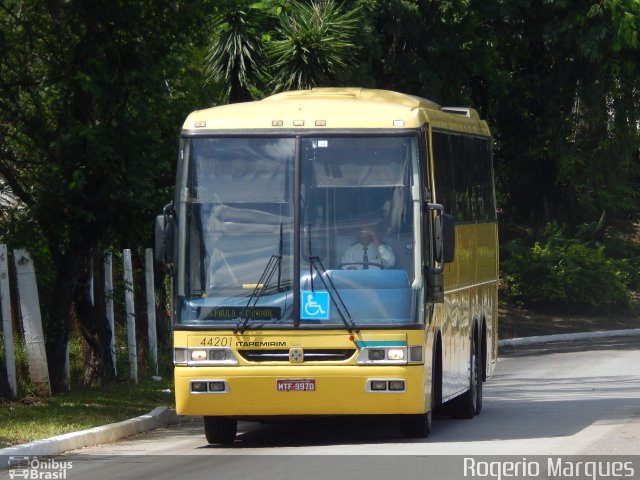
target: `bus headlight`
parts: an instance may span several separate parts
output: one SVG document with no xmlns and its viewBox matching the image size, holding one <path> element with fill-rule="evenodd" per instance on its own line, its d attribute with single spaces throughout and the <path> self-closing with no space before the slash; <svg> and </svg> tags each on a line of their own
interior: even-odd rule
<svg viewBox="0 0 640 480">
<path fill-rule="evenodd" d="M 394 346 L 392 347 L 377 347 L 373 348 L 365 347 L 361 349 L 358 355 L 357 362 L 358 364 L 393 365 L 407 365 L 407 347 L 403 346 L 399 347 Z"/>
<path fill-rule="evenodd" d="M 195 362 L 199 361 L 203 361 L 208 359 L 208 354 L 206 350 L 191 350 L 190 360 Z"/>
<path fill-rule="evenodd" d="M 234 366 L 238 364 L 238 359 L 233 351 L 229 348 L 200 348 L 194 349 L 174 348 L 174 364 L 178 366 L 182 365 L 195 366 Z"/>
<path fill-rule="evenodd" d="M 405 350 L 403 349 L 399 349 L 395 348 L 393 349 L 389 349 L 387 352 L 387 358 L 390 360 L 404 360 L 405 358 Z"/>
<path fill-rule="evenodd" d="M 368 352 L 368 359 L 371 361 L 376 361 L 385 360 L 386 358 L 386 353 L 385 349 L 369 349 Z"/>
<path fill-rule="evenodd" d="M 225 349 L 211 349 L 213 350 L 209 350 L 209 354 L 208 359 L 212 361 L 223 361 L 227 360 L 229 353 L 231 358 L 233 358 L 233 356 L 231 352 Z"/>
</svg>

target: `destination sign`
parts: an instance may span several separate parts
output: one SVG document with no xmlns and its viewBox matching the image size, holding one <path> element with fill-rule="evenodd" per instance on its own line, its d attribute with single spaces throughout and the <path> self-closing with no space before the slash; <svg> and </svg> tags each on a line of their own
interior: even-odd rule
<svg viewBox="0 0 640 480">
<path fill-rule="evenodd" d="M 211 308 L 206 314 L 205 319 L 210 320 L 234 320 L 242 318 L 247 318 L 250 320 L 269 320 L 280 319 L 281 315 L 281 309 L 278 307 L 249 307 L 251 308 L 232 306 L 229 307 L 223 306 Z"/>
</svg>

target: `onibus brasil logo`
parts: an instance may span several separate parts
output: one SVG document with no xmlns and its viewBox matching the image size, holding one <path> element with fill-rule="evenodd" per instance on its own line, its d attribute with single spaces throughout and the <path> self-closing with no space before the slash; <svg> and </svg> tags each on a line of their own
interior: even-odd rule
<svg viewBox="0 0 640 480">
<path fill-rule="evenodd" d="M 67 473 L 73 466 L 71 461 L 64 461 L 53 459 L 39 459 L 38 457 L 22 456 L 9 456 L 9 473 L 10 479 L 52 480 L 63 480 L 67 479 Z"/>
</svg>

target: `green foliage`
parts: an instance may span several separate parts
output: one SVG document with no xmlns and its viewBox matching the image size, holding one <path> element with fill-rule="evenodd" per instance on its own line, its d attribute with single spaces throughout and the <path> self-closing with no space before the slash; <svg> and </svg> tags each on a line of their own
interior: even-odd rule
<svg viewBox="0 0 640 480">
<path fill-rule="evenodd" d="M 489 4 L 472 2 L 470 14 L 481 19 L 493 41 L 488 45 L 494 52 L 495 75 L 483 68 L 483 83 L 491 88 L 486 112 L 496 126 L 498 137 L 496 164 L 506 208 L 520 216 L 539 223 L 555 221 L 572 226 L 593 221 L 606 211 L 619 218 L 638 218 L 640 202 L 636 186 L 639 182 L 640 106 L 636 85 L 640 70 L 635 36 L 640 24 L 638 1 L 610 0 L 593 5 L 583 2 L 501 2 Z"/>
<path fill-rule="evenodd" d="M 621 268 L 625 273 L 629 290 L 636 292 L 640 292 L 640 243 L 636 231 L 640 226 L 640 224 L 631 225 L 632 228 L 630 232 L 625 232 L 623 228 L 617 231 L 612 229 L 603 240 L 603 244 L 608 257 L 615 259 L 618 261 Z"/>
<path fill-rule="evenodd" d="M 232 4 L 216 13 L 213 19 L 212 28 L 212 42 L 209 47 L 205 60 L 205 74 L 209 81 L 227 85 L 227 94 L 232 103 L 251 99 L 251 93 L 264 75 L 260 71 L 264 62 L 262 58 L 261 24 L 260 20 L 264 13 L 264 7 L 260 5 L 250 6 L 240 2 Z"/>
<path fill-rule="evenodd" d="M 507 298 L 512 302 L 545 309 L 558 308 L 574 311 L 601 312 L 614 308 L 627 307 L 629 300 L 627 267 L 623 261 L 611 259 L 606 256 L 604 246 L 591 246 L 575 241 L 566 240 L 562 231 L 555 226 L 547 227 L 543 240 L 534 242 L 533 247 L 520 240 L 513 240 L 502 247 L 502 276 Z"/>
<path fill-rule="evenodd" d="M 353 63 L 357 50 L 355 40 L 358 25 L 361 19 L 358 9 L 348 9 L 332 0 L 325 0 L 308 3 L 302 1 L 286 2 L 273 0 L 256 3 L 242 2 L 221 2 L 212 18 L 211 37 L 205 61 L 205 74 L 208 81 L 226 86 L 228 101 L 232 103 L 261 97 L 276 91 L 310 88 L 314 86 L 329 86 L 351 76 L 355 69 Z"/>
<path fill-rule="evenodd" d="M 355 50 L 353 40 L 358 18 L 356 10 L 346 12 L 332 0 L 321 2 L 315 2 L 308 4 L 297 2 L 292 3 L 289 10 L 281 16 L 281 25 L 274 32 L 275 39 L 267 45 L 267 53 L 273 74 L 270 85 L 274 91 L 281 91 L 310 88 L 319 85 L 326 85 L 340 77 L 354 58 Z"/>
<path fill-rule="evenodd" d="M 50 262 L 53 279 L 42 291 L 52 306 L 45 313 L 47 352 L 54 391 L 61 391 L 64 348 L 68 335 L 71 304 L 96 249 L 115 244 L 131 247 L 150 243 L 153 216 L 170 197 L 168 186 L 172 183 L 177 136 L 184 116 L 196 106 L 195 98 L 203 91 L 188 76 L 191 51 L 197 51 L 196 37 L 205 24 L 206 3 L 187 0 L 163 2 L 97 0 L 93 2 L 54 0 L 50 2 L 3 0 L 0 4 L 0 114 L 0 177 L 22 204 L 22 219 L 43 238 L 20 245 L 44 253 Z M 194 88 L 189 97 L 179 92 L 187 86 Z"/>
<path fill-rule="evenodd" d="M 180 76 L 188 59 L 185 54 L 191 46 L 188 26 L 203 17 L 189 2 L 163 2 L 153 5 L 143 2 L 50 2 L 45 9 L 37 2 L 4 1 L 0 13 L 4 42 L 12 47 L 3 51 L 0 66 L 0 132 L 5 140 L 0 156 L 0 172 L 15 194 L 26 206 L 56 250 L 68 251 L 75 238 L 106 235 L 148 238 L 151 229 L 132 229 L 133 219 L 157 211 L 164 199 L 157 198 L 158 186 L 171 178 L 180 121 L 192 107 L 174 99 L 171 88 L 185 83 Z"/>
</svg>

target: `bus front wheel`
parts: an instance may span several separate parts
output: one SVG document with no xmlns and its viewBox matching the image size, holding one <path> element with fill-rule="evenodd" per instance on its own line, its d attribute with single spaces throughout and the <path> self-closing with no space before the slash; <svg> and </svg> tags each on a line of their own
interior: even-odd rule
<svg viewBox="0 0 640 480">
<path fill-rule="evenodd" d="M 237 420 L 233 418 L 214 416 L 204 416 L 204 430 L 207 441 L 211 444 L 232 444 L 235 439 L 237 431 Z"/>
<path fill-rule="evenodd" d="M 401 434 L 404 438 L 425 438 L 429 436 L 432 426 L 432 412 L 430 411 L 423 414 L 417 414 L 401 415 L 398 420 Z"/>
</svg>

